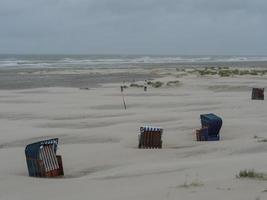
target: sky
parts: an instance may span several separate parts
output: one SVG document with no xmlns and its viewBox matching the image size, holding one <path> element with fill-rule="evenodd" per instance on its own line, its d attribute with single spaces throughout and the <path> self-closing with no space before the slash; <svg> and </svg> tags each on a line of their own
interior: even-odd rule
<svg viewBox="0 0 267 200">
<path fill-rule="evenodd" d="M 144 54 L 174 55 L 267 55 L 267 0 L 261 0 L 22 0 L 0 0 L 0 53 L 29 54 Z"/>
</svg>

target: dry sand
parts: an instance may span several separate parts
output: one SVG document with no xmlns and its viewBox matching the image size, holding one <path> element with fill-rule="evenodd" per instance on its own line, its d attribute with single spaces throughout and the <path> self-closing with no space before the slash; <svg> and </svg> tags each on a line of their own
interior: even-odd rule
<svg viewBox="0 0 267 200">
<path fill-rule="evenodd" d="M 82 90 L 74 88 L 49 88 L 22 90 L 1 90 L 0 95 L 0 125 L 1 129 L 0 138 L 0 199 L 7 200 L 55 199 L 62 200 L 72 199 L 127 200 L 143 199 L 148 200 L 175 200 L 179 199 L 196 200 L 217 199 L 215 200 L 235 199 L 246 200 L 267 199 L 267 181 L 236 178 L 240 170 L 251 169 L 262 172 L 267 172 L 267 143 L 258 141 L 254 136 L 267 138 L 267 101 L 250 101 L 251 87 L 256 86 L 267 87 L 267 79 L 249 76 L 220 78 L 211 76 L 201 77 L 193 75 L 179 78 L 182 84 L 172 87 L 151 88 L 145 93 L 142 88 L 128 88 L 124 92 L 128 110 L 123 109 L 119 84 L 108 84 L 101 87 L 88 90 Z M 65 177 L 54 179 L 28 178 L 24 152 L 25 144 L 49 137 L 59 137 L 60 141 L 59 152 L 63 158 Z M 194 132 L 200 125 L 199 114 L 212 112 L 223 118 L 223 126 L 221 132 L 222 140 L 218 142 L 196 142 Z M 142 150 L 137 148 L 138 130 L 141 125 L 150 125 L 164 128 L 163 139 L 163 149 Z M 161 81 L 177 80 L 173 77 L 164 77 Z"/>
</svg>

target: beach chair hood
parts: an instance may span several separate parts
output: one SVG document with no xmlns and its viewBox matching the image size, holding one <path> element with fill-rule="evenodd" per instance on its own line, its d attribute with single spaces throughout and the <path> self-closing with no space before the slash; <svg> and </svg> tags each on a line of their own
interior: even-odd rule
<svg viewBox="0 0 267 200">
<path fill-rule="evenodd" d="M 218 116 L 212 113 L 208 114 L 204 114 L 200 115 L 201 122 L 202 126 L 202 128 L 207 127 L 208 129 L 209 136 L 210 135 L 215 135 L 213 136 L 219 135 L 220 130 L 222 126 L 222 119 Z"/>
<path fill-rule="evenodd" d="M 58 142 L 58 138 L 54 138 L 54 139 L 45 140 L 30 144 L 26 146 L 25 150 L 25 154 L 27 158 L 38 159 L 39 159 L 39 157 L 40 149 L 44 147 L 42 146 L 49 145 L 53 145 L 54 148 L 53 149 L 55 153 L 56 154 Z"/>
</svg>

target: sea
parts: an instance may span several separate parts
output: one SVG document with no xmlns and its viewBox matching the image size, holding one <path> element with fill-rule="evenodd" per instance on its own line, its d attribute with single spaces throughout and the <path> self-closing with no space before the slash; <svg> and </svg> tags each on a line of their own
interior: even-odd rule
<svg viewBox="0 0 267 200">
<path fill-rule="evenodd" d="M 100 84 L 104 83 L 121 82 L 127 80 L 135 80 L 133 81 L 143 80 L 156 77 L 156 75 L 151 75 L 139 73 L 120 72 L 107 74 L 95 73 L 78 73 L 81 71 L 91 70 L 120 69 L 148 68 L 169 67 L 181 68 L 188 67 L 218 67 L 222 66 L 235 67 L 267 67 L 267 56 L 187 56 L 165 55 L 22 55 L 2 54 L 0 57 L 0 89 L 23 89 L 49 87 L 68 87 L 87 88 L 96 87 Z M 71 71 L 76 71 L 76 73 L 68 73 Z"/>
</svg>

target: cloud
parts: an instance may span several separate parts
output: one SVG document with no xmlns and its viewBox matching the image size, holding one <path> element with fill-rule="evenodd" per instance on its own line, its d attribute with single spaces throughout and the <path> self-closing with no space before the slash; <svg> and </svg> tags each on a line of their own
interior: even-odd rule
<svg viewBox="0 0 267 200">
<path fill-rule="evenodd" d="M 189 54 L 267 54 L 266 41 L 267 28 L 266 24 L 267 16 L 267 2 L 263 0 L 166 0 L 144 0 L 140 1 L 124 0 L 29 0 L 25 1 L 17 0 L 0 0 L 0 22 L 1 26 L 0 37 L 0 53 L 30 53 L 34 52 L 41 53 L 122 53 Z"/>
</svg>

